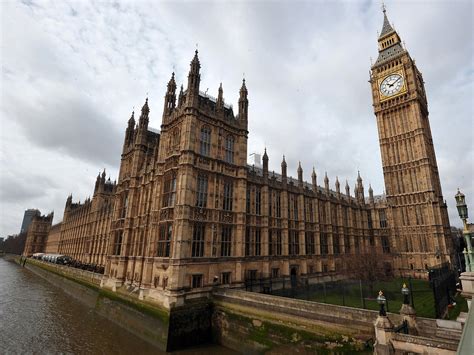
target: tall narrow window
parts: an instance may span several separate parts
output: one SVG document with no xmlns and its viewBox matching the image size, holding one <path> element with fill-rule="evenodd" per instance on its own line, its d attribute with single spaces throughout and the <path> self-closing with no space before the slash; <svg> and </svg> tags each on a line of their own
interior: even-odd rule
<svg viewBox="0 0 474 355">
<path fill-rule="evenodd" d="M 279 192 L 277 192 L 276 197 L 276 217 L 279 218 L 281 217 L 281 193 Z"/>
<path fill-rule="evenodd" d="M 390 246 L 389 241 L 387 236 L 382 236 L 381 241 L 382 241 L 382 245 L 383 253 L 390 253 Z"/>
<path fill-rule="evenodd" d="M 345 254 L 350 254 L 351 247 L 350 246 L 350 238 L 348 234 L 347 228 L 345 228 L 344 241 L 344 250 Z"/>
<path fill-rule="evenodd" d="M 336 255 L 340 254 L 340 237 L 338 232 L 337 231 L 337 227 L 335 227 L 333 231 L 333 253 Z"/>
<path fill-rule="evenodd" d="M 125 195 L 123 202 L 123 204 L 120 216 L 121 218 L 125 218 L 126 216 L 127 209 L 128 205 L 128 195 Z"/>
<path fill-rule="evenodd" d="M 255 249 L 255 255 L 258 256 L 261 254 L 261 229 L 259 228 L 258 227 L 255 231 L 255 246 L 254 251 Z"/>
<path fill-rule="evenodd" d="M 294 220 L 298 220 L 299 219 L 298 214 L 298 201 L 297 196 L 294 196 L 293 199 L 293 218 Z"/>
<path fill-rule="evenodd" d="M 196 206 L 198 207 L 205 208 L 207 204 L 208 179 L 206 175 L 200 174 L 199 173 L 197 180 L 197 195 Z"/>
<path fill-rule="evenodd" d="M 211 137 L 211 132 L 210 128 L 204 126 L 201 130 L 200 149 L 200 154 L 205 156 L 209 156 L 210 155 Z"/>
<path fill-rule="evenodd" d="M 321 255 L 327 255 L 328 253 L 328 240 L 327 235 L 325 232 L 321 232 L 320 241 L 320 251 Z"/>
<path fill-rule="evenodd" d="M 275 243 L 273 231 L 269 229 L 268 232 L 268 255 L 273 256 L 275 252 Z"/>
<path fill-rule="evenodd" d="M 251 201 L 250 202 L 251 195 L 250 188 L 251 187 L 247 186 L 246 195 L 246 213 L 250 213 L 251 212 L 250 207 L 250 205 Z"/>
<path fill-rule="evenodd" d="M 227 136 L 225 142 L 225 161 L 229 163 L 233 163 L 234 161 L 234 138 L 231 136 Z"/>
<path fill-rule="evenodd" d="M 114 242 L 114 246 L 113 255 L 119 255 L 121 254 L 122 238 L 122 231 L 118 232 L 117 231 Z"/>
<path fill-rule="evenodd" d="M 305 235 L 305 241 L 306 255 L 311 255 L 315 254 L 315 248 L 314 237 L 314 233 L 312 232 L 306 232 Z"/>
<path fill-rule="evenodd" d="M 299 243 L 298 232 L 294 230 L 290 230 L 289 233 L 289 241 L 288 245 L 289 249 L 289 255 L 299 255 Z"/>
<path fill-rule="evenodd" d="M 223 210 L 230 211 L 232 211 L 233 193 L 233 186 L 232 181 L 226 181 L 224 184 L 224 193 L 223 206 Z"/>
<path fill-rule="evenodd" d="M 221 241 L 221 256 L 226 257 L 231 256 L 232 233 L 232 227 L 230 226 L 223 226 L 222 228 Z"/>
<path fill-rule="evenodd" d="M 261 213 L 261 190 L 260 188 L 256 188 L 255 195 L 255 213 L 258 215 L 262 214 Z"/>
<path fill-rule="evenodd" d="M 276 255 L 282 255 L 282 237 L 281 230 L 279 229 L 277 230 L 276 245 Z"/>
<path fill-rule="evenodd" d="M 385 210 L 381 209 L 380 211 L 379 209 L 380 226 L 382 228 L 387 228 L 388 224 L 387 223 L 386 217 Z"/>
<path fill-rule="evenodd" d="M 158 243 L 157 248 L 157 256 L 160 257 L 169 257 L 170 255 L 170 249 L 172 234 L 172 224 L 170 223 L 165 223 L 160 226 L 160 230 Z"/>
<path fill-rule="evenodd" d="M 250 256 L 251 254 L 251 231 L 249 227 L 246 228 L 245 239 L 245 256 Z"/>
<path fill-rule="evenodd" d="M 205 228 L 204 224 L 200 223 L 196 223 L 194 226 L 193 234 L 192 247 L 192 257 L 203 257 L 204 253 L 204 244 L 205 232 Z"/>
<path fill-rule="evenodd" d="M 273 205 L 272 201 L 273 203 L 273 195 L 271 189 L 268 194 L 268 214 L 270 217 L 273 216 L 272 205 Z"/>
<path fill-rule="evenodd" d="M 162 207 L 173 207 L 175 203 L 176 195 L 176 176 L 174 172 L 172 172 L 165 175 L 165 176 L 163 188 L 163 194 Z"/>
</svg>

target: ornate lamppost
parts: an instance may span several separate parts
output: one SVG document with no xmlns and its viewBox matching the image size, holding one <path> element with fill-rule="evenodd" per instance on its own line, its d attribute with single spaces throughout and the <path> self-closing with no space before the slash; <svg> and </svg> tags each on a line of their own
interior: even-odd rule
<svg viewBox="0 0 474 355">
<path fill-rule="evenodd" d="M 467 249 L 465 248 L 463 252 L 465 260 L 466 267 L 466 271 L 470 272 L 474 272 L 474 256 L 472 248 L 471 238 L 471 234 L 469 230 L 469 224 L 467 223 L 468 215 L 468 210 L 467 205 L 465 201 L 465 196 L 458 188 L 458 192 L 455 196 L 456 201 L 456 205 L 460 217 L 463 222 L 463 235 L 466 241 Z"/>
<path fill-rule="evenodd" d="M 385 309 L 386 300 L 385 296 L 384 296 L 382 291 L 380 290 L 377 298 L 377 302 L 380 306 L 379 315 L 381 316 L 385 316 L 387 315 Z"/>
<path fill-rule="evenodd" d="M 408 287 L 407 287 L 405 283 L 404 283 L 402 287 L 401 292 L 403 295 L 403 304 L 408 305 L 409 305 L 409 295 L 410 291 Z"/>
</svg>

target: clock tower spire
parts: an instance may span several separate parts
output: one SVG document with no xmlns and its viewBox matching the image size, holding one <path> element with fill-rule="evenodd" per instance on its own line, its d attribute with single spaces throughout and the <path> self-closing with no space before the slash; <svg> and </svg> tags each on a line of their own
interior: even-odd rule
<svg viewBox="0 0 474 355">
<path fill-rule="evenodd" d="M 371 69 L 370 83 L 372 90 L 374 112 L 377 120 L 388 208 L 387 214 L 392 242 L 396 247 L 397 255 L 394 260 L 394 268 L 403 276 L 414 274 L 419 277 L 426 277 L 425 268 L 449 262 L 451 257 L 450 230 L 446 204 L 443 200 L 438 170 L 428 116 L 428 108 L 422 75 L 407 51 L 402 47 L 400 38 L 389 22 L 385 8 L 383 8 L 383 27 L 378 39 L 378 57 Z"/>
</svg>

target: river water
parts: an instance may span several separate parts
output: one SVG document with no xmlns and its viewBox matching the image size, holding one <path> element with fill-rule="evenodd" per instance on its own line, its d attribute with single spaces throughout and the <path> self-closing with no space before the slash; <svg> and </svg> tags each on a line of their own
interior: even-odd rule
<svg viewBox="0 0 474 355">
<path fill-rule="evenodd" d="M 0 354 L 142 354 L 166 354 L 99 315 L 62 291 L 30 271 L 0 257 Z M 176 354 L 230 354 L 234 352 L 217 345 L 210 345 L 202 347 L 176 352 Z"/>
</svg>

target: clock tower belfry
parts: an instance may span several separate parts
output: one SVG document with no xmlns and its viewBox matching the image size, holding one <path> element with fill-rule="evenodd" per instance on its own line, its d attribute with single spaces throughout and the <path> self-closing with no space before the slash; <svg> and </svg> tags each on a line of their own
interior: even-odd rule
<svg viewBox="0 0 474 355">
<path fill-rule="evenodd" d="M 382 30 L 378 39 L 378 58 L 371 68 L 370 82 L 372 90 L 374 111 L 377 122 L 388 208 L 387 214 L 391 238 L 391 246 L 395 252 L 394 268 L 401 275 L 414 275 L 421 276 L 426 273 L 425 269 L 451 260 L 450 228 L 446 205 L 443 200 L 438 170 L 428 117 L 428 105 L 422 75 L 407 51 L 402 45 L 400 37 L 390 24 L 384 7 L 384 20 Z"/>
</svg>

